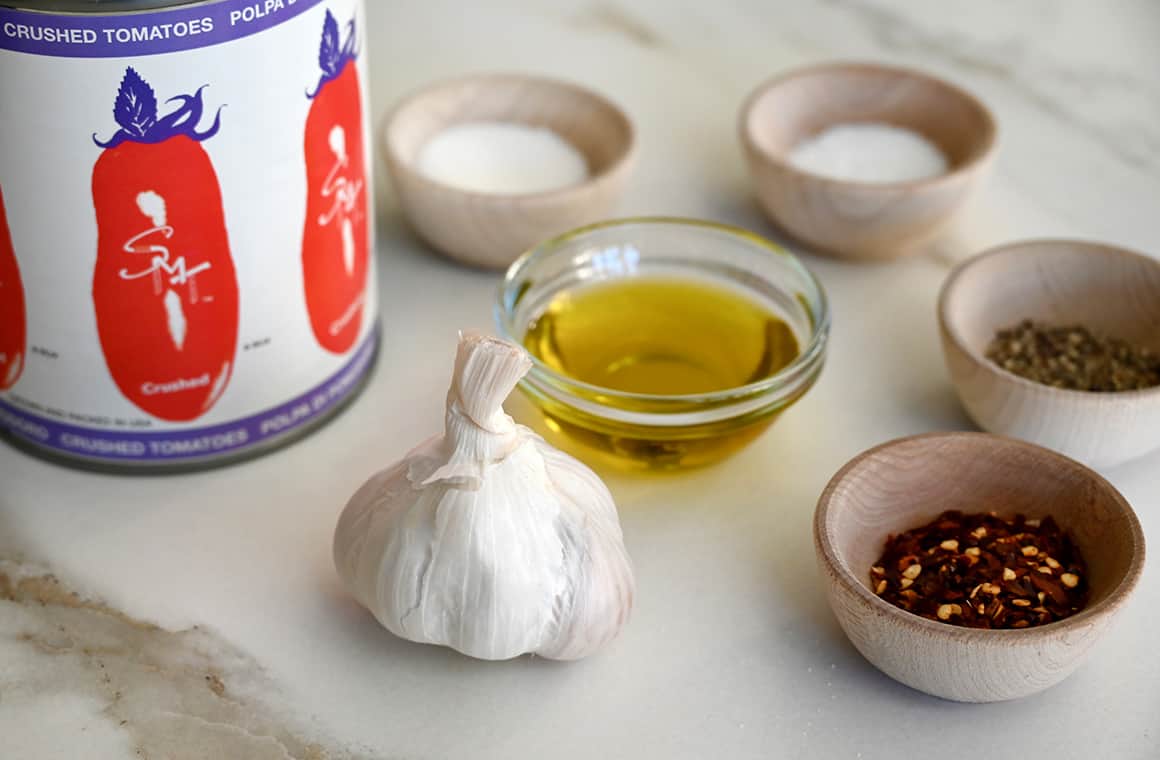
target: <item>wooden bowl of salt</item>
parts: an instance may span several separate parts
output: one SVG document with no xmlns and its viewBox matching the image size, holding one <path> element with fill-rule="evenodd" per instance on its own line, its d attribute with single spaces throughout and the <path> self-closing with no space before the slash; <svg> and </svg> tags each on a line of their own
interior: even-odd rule
<svg viewBox="0 0 1160 760">
<path fill-rule="evenodd" d="M 535 76 L 498 74 L 475 76 L 437 83 L 403 100 L 386 118 L 381 133 L 382 146 L 397 196 L 406 216 L 418 235 L 435 249 L 465 264 L 494 269 L 505 268 L 526 250 L 543 241 L 609 215 L 632 169 L 635 131 L 627 115 L 603 96 L 574 84 Z"/>
<path fill-rule="evenodd" d="M 850 260 L 888 260 L 915 252 L 950 220 L 979 181 L 995 149 L 997 128 L 993 116 L 979 100 L 953 85 L 920 72 L 870 63 L 837 63 L 810 67 L 781 75 L 760 86 L 744 104 L 740 118 L 740 134 L 759 200 L 770 219 L 784 232 L 818 252 Z"/>
</svg>

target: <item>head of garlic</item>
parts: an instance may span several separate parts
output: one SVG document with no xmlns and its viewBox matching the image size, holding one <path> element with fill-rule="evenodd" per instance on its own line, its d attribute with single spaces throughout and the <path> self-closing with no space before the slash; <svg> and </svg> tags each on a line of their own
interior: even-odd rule
<svg viewBox="0 0 1160 760">
<path fill-rule="evenodd" d="M 502 404 L 532 363 L 520 346 L 477 334 L 461 335 L 446 407 L 444 433 L 419 445 L 402 460 L 372 477 L 353 495 L 338 521 L 333 554 L 339 574 L 355 598 L 395 635 L 414 641 L 448 646 L 475 658 L 501 661 L 527 652 L 560 661 L 585 657 L 612 639 L 626 622 L 632 604 L 634 582 L 614 502 L 605 484 L 586 465 L 555 449 L 502 411 Z"/>
</svg>

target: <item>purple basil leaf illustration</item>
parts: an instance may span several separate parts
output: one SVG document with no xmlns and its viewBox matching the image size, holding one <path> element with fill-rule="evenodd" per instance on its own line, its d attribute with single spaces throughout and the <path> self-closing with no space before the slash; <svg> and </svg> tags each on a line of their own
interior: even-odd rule
<svg viewBox="0 0 1160 760">
<path fill-rule="evenodd" d="M 158 117 L 155 91 L 130 67 L 124 77 L 115 103 L 114 114 L 120 129 L 107 140 L 102 141 L 94 131 L 92 138 L 95 144 L 103 149 L 113 149 L 126 142 L 142 144 L 159 144 L 177 136 L 182 135 L 199 142 L 213 137 L 221 127 L 221 112 L 225 105 L 219 106 L 210 127 L 202 131 L 198 129 L 204 110 L 203 92 L 209 85 L 204 84 L 191 94 L 178 94 L 164 102 L 178 104 L 163 116 Z"/>
<path fill-rule="evenodd" d="M 157 101 L 153 90 L 132 67 L 128 67 L 122 80 L 114 108 L 114 119 L 129 134 L 140 137 L 145 137 L 156 122 L 157 116 Z"/>
<path fill-rule="evenodd" d="M 331 76 L 337 75 L 341 59 L 341 49 L 338 22 L 328 9 L 324 21 L 319 56 L 319 64 L 323 72 Z"/>
</svg>

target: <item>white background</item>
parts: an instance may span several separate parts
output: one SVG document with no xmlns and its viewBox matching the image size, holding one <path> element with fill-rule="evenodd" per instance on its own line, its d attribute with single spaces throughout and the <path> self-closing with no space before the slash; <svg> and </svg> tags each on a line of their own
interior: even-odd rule
<svg viewBox="0 0 1160 760">
<path fill-rule="evenodd" d="M 816 3 L 643 1 L 619 4 L 371 0 L 370 34 L 375 111 L 432 78 L 476 70 L 539 70 L 592 84 L 628 108 L 640 132 L 640 164 L 620 211 L 686 214 L 734 222 L 772 234 L 753 204 L 736 136 L 736 111 L 744 96 L 763 78 L 796 65 L 839 57 L 900 61 L 949 77 L 984 98 L 1000 119 L 1002 146 L 992 179 L 951 236 L 918 258 L 882 266 L 852 266 L 806 256 L 831 296 L 835 323 L 829 361 L 818 385 L 756 444 L 719 466 L 680 476 L 646 479 L 609 476 L 638 575 L 637 607 L 622 638 L 588 661 L 565 665 L 529 660 L 488 664 L 393 639 L 338 587 L 330 555 L 332 529 L 347 493 L 439 426 L 458 327 L 488 327 L 497 275 L 463 269 L 431 255 L 404 227 L 389 193 L 382 207 L 379 254 L 385 344 L 377 372 L 364 398 L 327 428 L 278 454 L 230 469 L 185 477 L 124 479 L 71 472 L 0 449 L 0 537 L 133 614 L 174 626 L 198 623 L 214 628 L 262 661 L 295 708 L 375 758 L 845 758 L 958 757 L 1153 760 L 1160 755 L 1160 574 L 1154 560 L 1116 626 L 1075 676 L 1042 695 L 1015 703 L 968 707 L 927 697 L 881 676 L 848 645 L 823 601 L 809 528 L 816 498 L 832 473 L 857 452 L 896 435 L 968 427 L 944 369 L 933 315 L 937 290 L 953 262 L 991 244 L 1033 236 L 1087 236 L 1160 254 L 1160 95 L 1157 5 L 1142 1 L 921 4 L 882 0 Z M 1160 454 L 1105 473 L 1135 505 L 1152 547 L 1160 546 Z M 518 418 L 532 420 L 523 400 L 509 405 Z"/>
</svg>

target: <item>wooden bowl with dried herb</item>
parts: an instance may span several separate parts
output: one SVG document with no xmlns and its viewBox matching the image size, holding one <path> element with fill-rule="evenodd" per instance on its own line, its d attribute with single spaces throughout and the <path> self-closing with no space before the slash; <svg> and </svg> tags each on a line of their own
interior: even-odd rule
<svg viewBox="0 0 1160 760">
<path fill-rule="evenodd" d="M 966 411 L 981 428 L 1047 446 L 1096 467 L 1113 466 L 1160 449 L 1160 262 L 1140 253 L 1098 243 L 1062 240 L 1039 240 L 1004 245 L 985 252 L 961 264 L 944 283 L 938 307 L 942 343 L 950 375 Z"/>
<path fill-rule="evenodd" d="M 892 678 L 931 695 L 962 702 L 993 702 L 1029 696 L 1060 682 L 1081 664 L 1135 588 L 1144 564 L 1144 540 L 1139 521 L 1122 495 L 1096 472 L 1053 451 L 1018 440 L 982 433 L 955 432 L 920 435 L 892 441 L 860 454 L 834 476 L 819 499 L 814 524 L 815 551 L 834 613 L 851 642 L 870 662 Z"/>
</svg>

